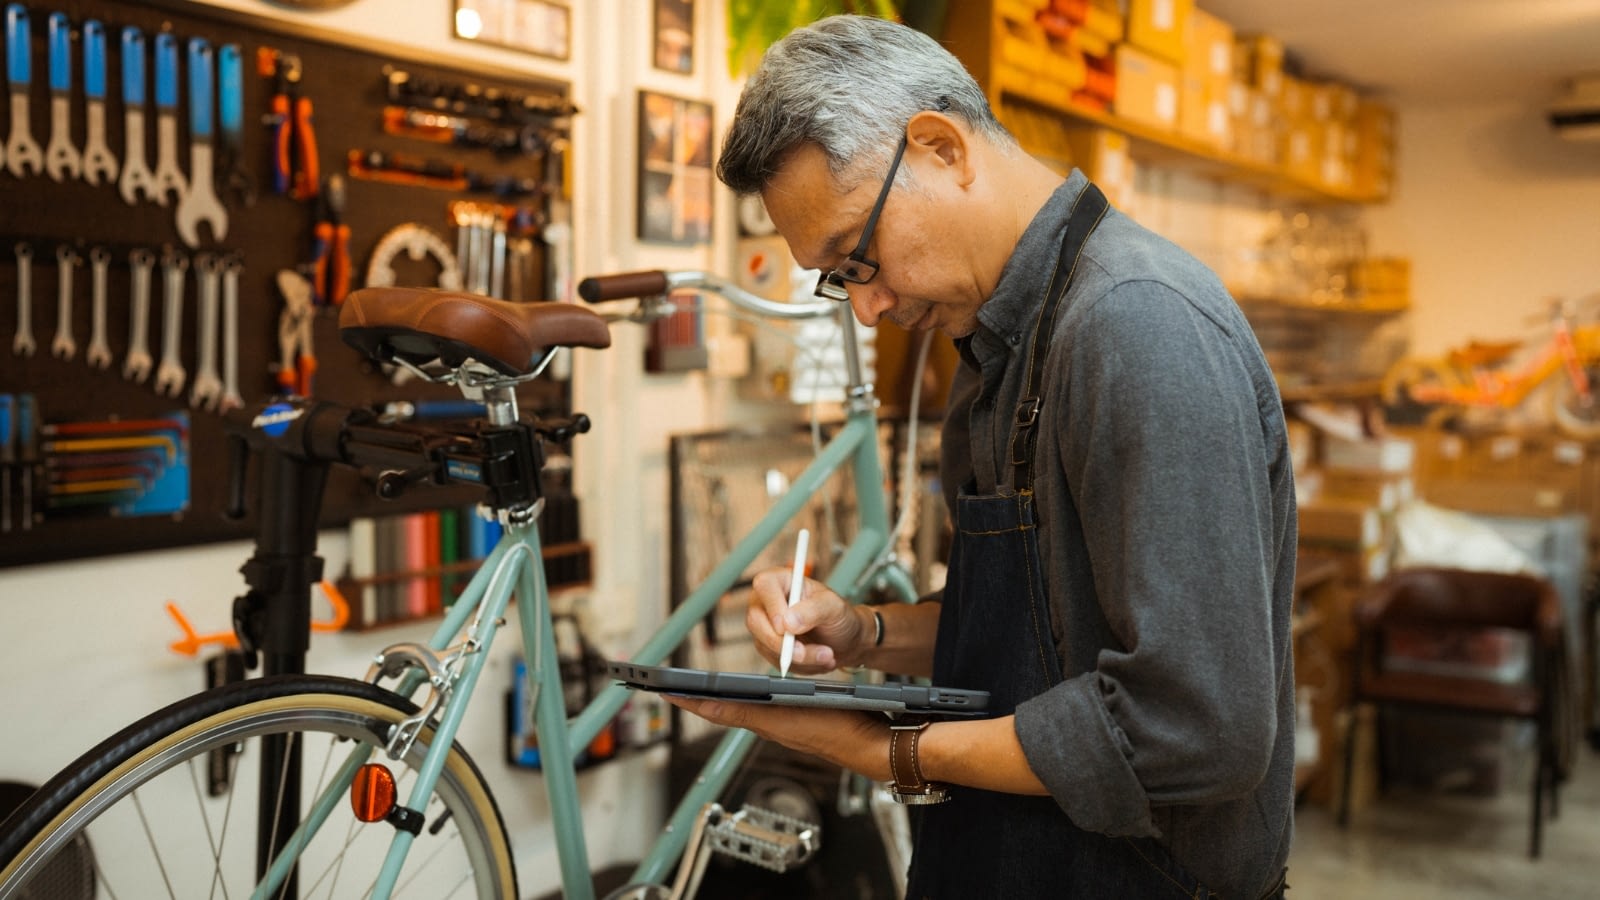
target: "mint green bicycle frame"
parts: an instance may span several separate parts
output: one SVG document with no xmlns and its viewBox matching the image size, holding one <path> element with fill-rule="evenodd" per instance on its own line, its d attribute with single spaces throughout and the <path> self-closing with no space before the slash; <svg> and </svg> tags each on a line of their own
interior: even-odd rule
<svg viewBox="0 0 1600 900">
<path fill-rule="evenodd" d="M 626 703 L 628 688 L 618 682 L 605 687 L 575 718 L 567 719 L 536 524 L 509 524 L 428 644 L 436 653 L 448 650 L 473 616 L 476 651 L 463 654 L 461 673 L 438 719 L 434 734 L 407 803 L 411 809 L 425 808 L 455 737 L 514 587 L 521 611 L 519 619 L 531 688 L 537 689 L 534 720 L 555 831 L 564 895 L 569 900 L 593 900 L 594 892 L 583 829 L 574 760 Z M 844 424 L 780 499 L 631 659 L 643 665 L 660 665 L 811 499 L 842 466 L 851 466 L 858 510 L 857 533 L 827 575 L 826 586 L 855 603 L 870 589 L 890 589 L 910 603 L 918 597 L 909 573 L 893 561 L 891 527 L 879 454 L 876 397 L 861 376 L 849 306 L 838 304 L 851 394 Z M 704 806 L 721 795 L 756 738 L 747 730 L 729 730 L 673 813 L 663 833 L 634 872 L 631 884 L 664 884 Z M 368 760 L 366 751 L 353 754 L 309 812 L 252 896 L 270 898 L 294 865 L 302 848 L 336 804 L 344 801 L 358 768 Z M 385 899 L 391 893 L 414 837 L 398 828 L 372 896 Z M 397 692 L 408 697 L 423 680 L 415 670 L 403 678 Z"/>
</svg>

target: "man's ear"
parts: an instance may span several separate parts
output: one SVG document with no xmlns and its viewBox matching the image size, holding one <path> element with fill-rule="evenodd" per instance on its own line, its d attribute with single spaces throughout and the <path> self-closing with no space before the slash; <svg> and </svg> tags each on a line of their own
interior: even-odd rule
<svg viewBox="0 0 1600 900">
<path fill-rule="evenodd" d="M 907 124 L 908 153 L 925 153 L 938 162 L 934 164 L 956 176 L 958 185 L 965 187 L 976 177 L 971 151 L 971 135 L 946 114 L 931 110 L 919 112 Z"/>
</svg>

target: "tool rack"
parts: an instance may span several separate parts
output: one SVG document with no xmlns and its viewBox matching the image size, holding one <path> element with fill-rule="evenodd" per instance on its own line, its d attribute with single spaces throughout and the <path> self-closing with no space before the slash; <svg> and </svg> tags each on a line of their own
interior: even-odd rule
<svg viewBox="0 0 1600 900">
<path fill-rule="evenodd" d="M 195 338 L 200 328 L 222 328 L 216 303 L 202 304 L 198 266 L 233 267 L 236 281 L 236 391 L 248 404 L 298 384 L 293 365 L 279 380 L 286 271 L 320 283 L 308 317 L 294 320 L 296 336 L 309 333 L 316 357 L 313 397 L 353 405 L 456 399 L 453 390 L 420 383 L 397 385 L 339 341 L 331 287 L 339 273 L 314 264 L 315 252 L 337 239 L 347 240 L 347 288 L 363 286 L 375 250 L 393 256 L 377 270 L 392 283 L 491 289 L 536 303 L 547 298 L 559 251 L 566 187 L 561 181 L 571 109 L 567 85 L 366 41 L 359 42 L 288 22 L 171 0 L 61 0 L 10 4 L 28 17 L 25 42 L 15 36 L 0 52 L 12 75 L 22 54 L 31 57 L 27 83 L 7 79 L 0 129 L 24 119 L 42 152 L 40 166 L 0 171 L 0 470 L 6 491 L 0 567 L 247 537 L 247 525 L 224 518 L 229 458 L 217 400 L 208 393 L 195 402 L 193 380 L 206 352 Z M 142 437 L 182 451 L 184 490 L 155 514 L 127 502 L 52 507 L 45 499 L 58 472 L 42 435 L 47 426 L 56 437 Z M 226 222 L 159 204 L 136 185 L 129 203 L 100 151 L 86 156 L 91 117 L 117 165 L 128 161 L 131 107 L 143 108 L 143 156 L 153 176 L 168 139 L 184 178 L 200 169 L 207 149 L 216 170 L 213 186 Z M 456 489 L 419 491 L 387 503 L 350 472 L 333 473 L 321 524 L 476 502 L 476 496 Z M 151 355 L 159 358 L 167 329 L 175 327 L 186 383 L 174 391 L 153 372 L 141 381 L 124 376 L 137 324 L 130 308 L 136 269 L 129 258 L 140 249 L 155 256 L 145 327 Z M 486 204 L 499 211 L 524 250 L 515 272 L 468 269 L 441 257 L 508 234 L 473 224 L 470 213 Z M 564 382 L 544 378 L 523 389 L 524 409 L 565 414 L 570 394 Z M 181 317 L 164 316 L 163 253 L 186 262 Z M 103 346 L 88 360 L 96 281 L 104 286 Z M 35 341 L 32 356 L 15 353 L 13 342 L 26 317 Z M 75 353 L 58 353 L 61 311 L 68 311 Z M 343 177 L 343 208 L 329 208 L 326 175 Z M 173 54 L 180 73 L 176 93 L 157 76 Z M 144 103 L 130 102 L 128 75 L 145 74 Z M 144 60 L 122 42 L 132 28 L 144 38 Z M 60 157 L 63 136 L 78 149 L 78 171 Z M 408 247 L 422 236 L 436 252 L 412 259 Z M 273 165 L 282 139 L 293 161 L 283 172 Z M 22 509 L 23 479 L 31 480 L 31 509 Z M 69 136 L 52 134 L 63 107 Z M 307 112 L 314 132 L 314 150 L 301 130 Z M 22 280 L 30 281 L 31 303 L 18 303 Z M 13 252 L 19 244 L 32 249 L 26 265 Z"/>
</svg>

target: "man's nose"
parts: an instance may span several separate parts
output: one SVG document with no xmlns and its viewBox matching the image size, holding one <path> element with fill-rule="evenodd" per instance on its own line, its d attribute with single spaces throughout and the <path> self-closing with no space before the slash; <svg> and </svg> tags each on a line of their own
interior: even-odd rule
<svg viewBox="0 0 1600 900">
<path fill-rule="evenodd" d="M 858 321 L 866 327 L 875 327 L 886 312 L 893 308 L 897 299 L 892 292 L 872 284 L 862 285 L 847 283 L 847 290 L 851 307 Z"/>
</svg>

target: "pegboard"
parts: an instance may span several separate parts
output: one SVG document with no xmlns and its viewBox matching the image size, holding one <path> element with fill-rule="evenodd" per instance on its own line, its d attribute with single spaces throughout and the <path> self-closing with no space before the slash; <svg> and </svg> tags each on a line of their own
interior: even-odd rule
<svg viewBox="0 0 1600 900">
<path fill-rule="evenodd" d="M 62 0 L 48 7 L 28 3 L 31 78 L 26 90 L 31 135 L 43 150 L 52 136 L 50 14 L 63 13 L 70 24 L 72 87 L 65 94 L 73 143 L 81 153 L 88 139 L 84 58 L 86 21 L 101 23 L 106 40 L 105 141 L 120 165 L 126 158 L 127 122 L 120 37 L 126 27 L 139 28 L 145 39 L 145 160 L 153 170 L 159 157 L 154 48 L 158 33 L 175 37 L 180 61 L 176 156 L 186 177 L 192 162 L 188 40 L 203 37 L 214 50 L 236 44 L 242 60 L 243 129 L 237 156 L 253 201 L 238 193 L 222 194 L 228 224 L 222 240 L 202 224 L 196 246 L 185 245 L 173 206 L 141 198 L 126 204 L 116 182 L 0 173 L 0 393 L 35 395 L 39 425 L 187 417 L 187 502 L 180 511 L 147 516 L 109 506 L 44 508 L 40 494 L 52 477 L 42 464 L 31 468 L 34 516 L 19 509 L 20 464 L 6 468 L 12 514 L 0 539 L 0 567 L 247 537 L 250 526 L 223 518 L 228 459 L 221 415 L 190 403 L 199 357 L 200 304 L 194 263 L 203 252 L 238 261 L 237 387 L 247 405 L 277 393 L 282 270 L 308 272 L 316 222 L 327 213 L 316 199 L 298 199 L 274 191 L 272 101 L 281 83 L 258 69 L 258 59 L 299 61 L 298 95 L 311 100 L 319 173 L 344 175 L 352 289 L 361 286 L 381 237 L 407 222 L 425 226 L 452 252 L 462 246 L 449 208 L 453 201 L 497 202 L 520 210 L 527 254 L 509 282 L 530 303 L 545 298 L 561 247 L 545 243 L 543 226 L 567 209 L 563 178 L 570 91 L 561 83 L 474 68 L 470 63 L 340 36 L 287 22 L 186 3 Z M 153 371 L 141 384 L 123 376 L 131 335 L 132 250 L 145 247 L 159 258 L 168 246 L 188 257 L 179 347 L 187 380 L 176 397 L 157 393 L 155 372 L 164 344 L 162 265 L 153 267 L 146 324 Z M 336 305 L 314 307 L 312 329 L 317 368 L 312 396 L 338 403 L 375 406 L 397 401 L 460 399 L 454 390 L 412 381 L 399 386 L 338 339 Z M 324 527 L 367 516 L 475 502 L 472 492 L 419 488 L 397 502 L 380 502 L 352 472 L 333 472 L 321 521 Z M 385 107 L 456 116 L 454 135 L 501 146 L 440 142 L 385 130 Z M 86 360 L 93 315 L 90 252 L 98 246 L 107 250 L 105 328 L 111 365 L 99 370 Z M 349 160 L 356 151 L 381 153 L 437 177 L 425 184 L 353 177 Z M 71 329 L 77 350 L 69 360 L 51 355 L 60 322 L 58 247 L 71 248 L 84 262 L 72 268 Z M 12 351 L 19 323 L 17 244 L 31 246 L 31 324 L 37 351 L 29 358 Z M 525 410 L 567 412 L 567 384 L 545 378 L 520 391 Z M 435 258 L 401 255 L 393 268 L 395 284 L 434 285 L 444 269 Z M 8 91 L 0 126 L 10 126 L 13 101 Z M 438 107 L 424 106 L 417 93 L 440 96 Z"/>
</svg>

